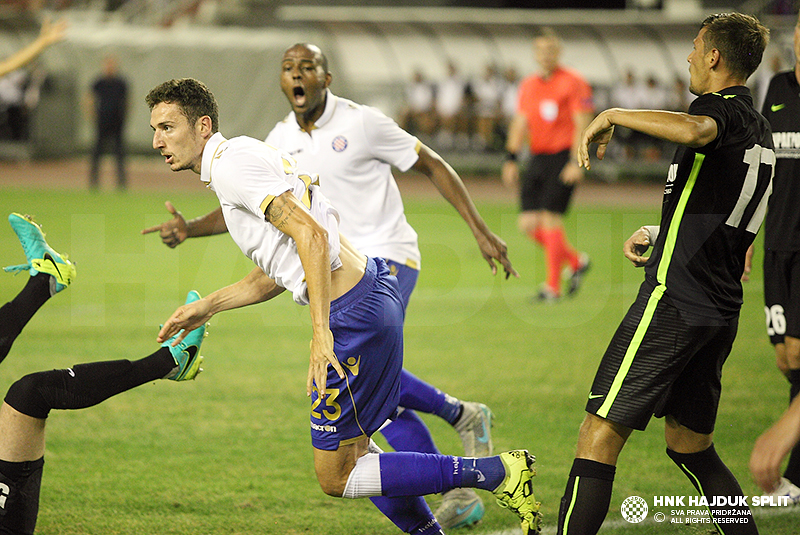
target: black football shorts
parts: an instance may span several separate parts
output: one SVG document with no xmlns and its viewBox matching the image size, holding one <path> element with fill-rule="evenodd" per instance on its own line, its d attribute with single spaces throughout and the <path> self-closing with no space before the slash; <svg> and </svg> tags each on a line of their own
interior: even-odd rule
<svg viewBox="0 0 800 535">
<path fill-rule="evenodd" d="M 800 339 L 800 252 L 786 251 L 774 251 L 766 250 L 764 258 L 764 287 L 765 309 L 767 333 L 772 344 L 784 343 L 784 335 Z"/>
<path fill-rule="evenodd" d="M 721 389 L 721 369 L 731 350 L 738 326 L 738 317 L 726 321 L 690 316 L 674 307 L 668 297 L 659 294 L 659 285 L 654 291 L 647 284 L 643 284 L 638 296 L 615 333 L 601 361 L 590 392 L 586 407 L 588 412 L 633 429 L 645 430 L 651 416 L 662 417 L 671 414 L 682 425 L 698 433 L 707 434 L 713 432 Z"/>
<path fill-rule="evenodd" d="M 2 463 L 0 470 L 5 466 L 5 470 L 0 472 L 0 535 L 33 535 L 38 514 L 40 492 L 44 460 L 42 457 L 35 461 L 20 463 Z M 15 473 L 11 474 L 7 467 L 12 467 Z"/>
<path fill-rule="evenodd" d="M 565 185 L 559 177 L 570 157 L 569 151 L 563 151 L 555 154 L 546 154 L 532 155 L 524 172 L 521 177 L 520 200 L 522 211 L 547 211 L 559 214 L 564 214 L 568 208 L 575 185 Z"/>
</svg>

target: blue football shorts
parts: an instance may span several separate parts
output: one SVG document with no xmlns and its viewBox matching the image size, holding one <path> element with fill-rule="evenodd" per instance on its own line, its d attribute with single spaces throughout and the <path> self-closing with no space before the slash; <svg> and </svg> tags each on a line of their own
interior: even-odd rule
<svg viewBox="0 0 800 535">
<path fill-rule="evenodd" d="M 407 309 L 411 295 L 416 285 L 419 275 L 419 270 L 391 260 L 386 259 L 387 266 L 389 267 L 390 273 L 396 277 L 398 281 L 400 292 L 404 306 Z"/>
<path fill-rule="evenodd" d="M 386 421 L 396 415 L 400 392 L 400 373 L 402 369 L 404 308 L 397 280 L 390 272 L 385 262 L 378 258 L 369 258 L 364 276 L 354 288 L 331 303 L 330 326 L 334 339 L 334 351 L 345 372 L 345 379 L 340 379 L 333 367 L 329 367 L 325 398 L 321 401 L 315 386 L 313 392 L 310 418 L 312 445 L 320 450 L 333 450 L 374 434 Z"/>
</svg>

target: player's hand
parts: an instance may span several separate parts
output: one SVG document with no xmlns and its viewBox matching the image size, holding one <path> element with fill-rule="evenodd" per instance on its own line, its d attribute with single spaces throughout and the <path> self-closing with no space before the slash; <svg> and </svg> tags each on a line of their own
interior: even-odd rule
<svg viewBox="0 0 800 535">
<path fill-rule="evenodd" d="M 754 253 L 754 246 L 755 245 L 751 244 L 746 253 L 745 261 L 743 271 L 741 278 L 741 282 L 746 282 L 750 280 L 750 274 L 752 270 L 752 261 Z"/>
<path fill-rule="evenodd" d="M 614 126 L 608 118 L 608 110 L 598 115 L 587 127 L 583 132 L 578 150 L 577 158 L 579 167 L 583 167 L 587 170 L 591 168 L 589 153 L 589 146 L 592 142 L 598 144 L 596 155 L 600 161 L 604 158 L 608 144 L 612 139 L 614 130 Z"/>
<path fill-rule="evenodd" d="M 640 228 L 624 243 L 623 248 L 624 256 L 632 262 L 637 267 L 643 267 L 650 258 L 642 256 L 646 253 L 650 246 L 650 237 L 649 233 L 646 229 Z"/>
<path fill-rule="evenodd" d="M 178 345 L 191 331 L 203 325 L 213 316 L 210 303 L 205 298 L 186 304 L 178 308 L 163 325 L 157 336 L 157 342 L 162 343 L 168 340 L 173 336 L 177 334 L 183 329 L 183 331 L 175 340 L 172 344 L 174 346 Z"/>
<path fill-rule="evenodd" d="M 774 491 L 780 483 L 781 475 L 780 469 L 783 461 L 792 449 L 798 438 L 798 425 L 789 418 L 782 418 L 760 436 L 756 441 L 750 457 L 749 466 L 751 474 L 757 485 L 767 493 Z"/>
<path fill-rule="evenodd" d="M 328 328 L 322 335 L 314 335 L 310 343 L 310 358 L 307 382 L 307 396 L 311 396 L 315 384 L 321 400 L 325 397 L 328 369 L 327 371 L 328 364 L 333 366 L 340 378 L 345 379 L 345 373 L 333 350 L 333 334 Z"/>
<path fill-rule="evenodd" d="M 141 230 L 141 234 L 146 234 L 158 231 L 163 243 L 169 247 L 174 248 L 188 238 L 188 226 L 183 216 L 173 205 L 170 201 L 166 201 L 165 205 L 167 209 L 173 216 L 173 218 L 158 225 Z"/>
<path fill-rule="evenodd" d="M 508 257 L 507 250 L 507 246 L 503 239 L 496 235 L 492 232 L 487 230 L 485 233 L 479 233 L 476 237 L 482 255 L 489 265 L 494 276 L 497 272 L 497 266 L 495 262 L 500 263 L 503 267 L 507 280 L 511 274 L 519 279 L 519 275 L 514 269 Z"/>
<path fill-rule="evenodd" d="M 505 186 L 514 189 L 516 189 L 519 182 L 519 168 L 517 162 L 512 160 L 507 160 L 502 164 L 501 175 L 502 180 Z"/>
<path fill-rule="evenodd" d="M 68 23 L 66 19 L 61 19 L 52 24 L 48 16 L 43 20 L 38 39 L 47 46 L 54 44 L 64 39 L 65 39 Z"/>
<path fill-rule="evenodd" d="M 584 175 L 583 169 L 579 166 L 575 165 L 571 162 L 568 162 L 561 171 L 560 176 L 560 180 L 566 185 L 571 185 L 575 184 L 579 182 L 583 179 Z"/>
</svg>

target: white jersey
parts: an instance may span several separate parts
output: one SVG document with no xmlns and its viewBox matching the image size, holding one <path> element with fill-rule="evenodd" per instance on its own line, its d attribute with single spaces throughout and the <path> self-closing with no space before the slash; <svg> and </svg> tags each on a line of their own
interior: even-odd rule
<svg viewBox="0 0 800 535">
<path fill-rule="evenodd" d="M 320 191 L 313 178 L 298 171 L 296 162 L 290 155 L 259 140 L 243 136 L 227 140 L 219 133 L 215 133 L 206 144 L 203 153 L 200 178 L 217 194 L 229 233 L 245 255 L 249 258 L 280 286 L 292 292 L 295 302 L 302 305 L 309 304 L 304 270 L 294 240 L 267 221 L 264 212 L 273 199 L 290 190 L 328 232 L 331 271 L 341 267 L 338 225 L 338 214 Z"/>
<path fill-rule="evenodd" d="M 387 259 L 419 270 L 420 256 L 416 233 L 406 219 L 400 193 L 391 170 L 392 165 L 405 172 L 418 160 L 419 141 L 378 110 L 334 95 L 328 90 L 325 109 L 310 133 L 302 131 L 293 112 L 275 126 L 266 139 L 267 143 L 285 150 L 297 160 L 300 168 L 318 174 L 322 190 L 341 215 L 340 230 L 359 251 L 369 256 Z"/>
</svg>

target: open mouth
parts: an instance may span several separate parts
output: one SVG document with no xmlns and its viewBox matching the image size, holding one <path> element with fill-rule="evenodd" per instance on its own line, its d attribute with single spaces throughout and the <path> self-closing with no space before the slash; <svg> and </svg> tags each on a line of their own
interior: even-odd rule
<svg viewBox="0 0 800 535">
<path fill-rule="evenodd" d="M 304 105 L 306 101 L 306 96 L 304 88 L 300 87 L 301 86 L 297 86 L 293 88 L 293 93 L 296 104 L 300 106 Z"/>
</svg>

